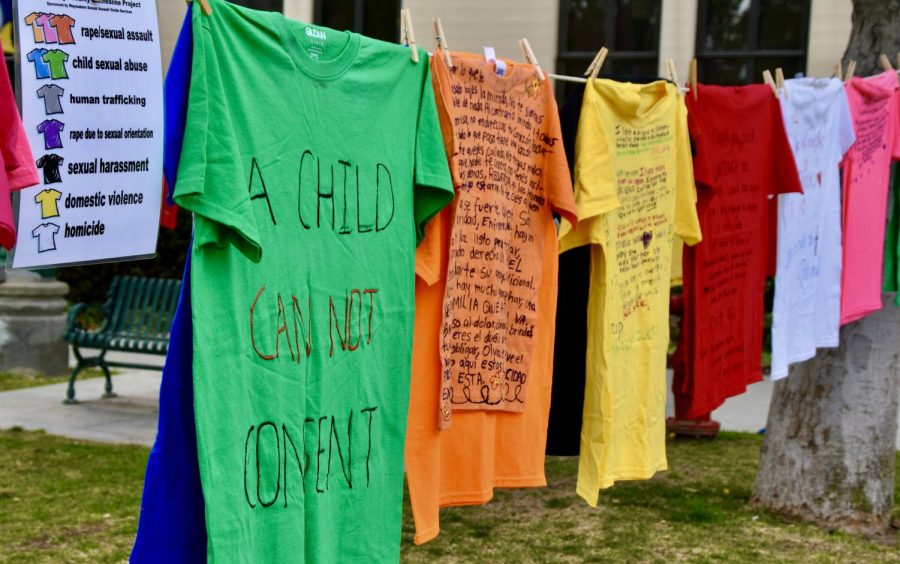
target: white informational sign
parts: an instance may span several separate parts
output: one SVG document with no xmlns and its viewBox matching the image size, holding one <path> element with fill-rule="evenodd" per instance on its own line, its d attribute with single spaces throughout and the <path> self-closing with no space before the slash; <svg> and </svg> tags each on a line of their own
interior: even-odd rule
<svg viewBox="0 0 900 564">
<path fill-rule="evenodd" d="M 163 86 L 156 6 L 154 0 L 18 0 L 16 18 L 20 64 L 20 87 L 24 124 L 42 183 L 20 192 L 16 241 L 12 261 L 13 268 L 31 268 L 146 257 L 155 255 L 161 203 L 163 140 Z"/>
</svg>

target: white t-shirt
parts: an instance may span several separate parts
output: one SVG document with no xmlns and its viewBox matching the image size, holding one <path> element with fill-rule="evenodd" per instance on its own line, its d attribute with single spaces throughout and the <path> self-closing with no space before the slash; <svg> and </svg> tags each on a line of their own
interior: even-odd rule
<svg viewBox="0 0 900 564">
<path fill-rule="evenodd" d="M 785 128 L 794 154 L 804 193 L 779 195 L 778 207 L 777 258 L 773 312 L 771 377 L 776 380 L 787 376 L 789 364 L 813 358 L 817 347 L 836 347 L 839 339 L 840 299 L 842 258 L 841 227 L 841 201 L 839 163 L 855 140 L 855 133 L 843 82 L 838 79 L 799 78 L 785 81 L 786 95 L 780 97 Z"/>
<path fill-rule="evenodd" d="M 38 252 L 41 253 L 48 251 L 56 250 L 55 241 L 55 236 L 60 230 L 60 226 L 54 223 L 42 223 L 32 230 L 32 237 L 38 239 Z"/>
</svg>

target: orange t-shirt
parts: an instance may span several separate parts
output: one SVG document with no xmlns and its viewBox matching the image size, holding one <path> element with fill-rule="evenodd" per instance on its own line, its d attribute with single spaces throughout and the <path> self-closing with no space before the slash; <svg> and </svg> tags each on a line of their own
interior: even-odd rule
<svg viewBox="0 0 900 564">
<path fill-rule="evenodd" d="M 67 15 L 56 15 L 50 20 L 50 24 L 56 29 L 58 37 L 58 42 L 61 44 L 74 44 L 75 40 L 72 33 L 72 28 L 75 23 L 74 19 Z"/>
<path fill-rule="evenodd" d="M 494 70 L 494 65 L 477 56 L 458 56 L 452 69 L 440 57 L 432 78 L 450 128 L 446 137 L 456 191 L 452 211 L 440 347 L 442 370 L 442 411 L 473 410 L 522 412 L 525 408 L 538 320 L 544 313 L 537 308 L 537 294 L 542 282 L 542 253 L 545 245 L 555 245 L 555 238 L 545 236 L 544 224 L 552 221 L 551 210 L 555 208 L 564 216 L 576 216 L 555 104 L 548 83 L 539 81 L 531 70 L 512 65 L 501 78 Z"/>
<path fill-rule="evenodd" d="M 439 531 L 439 506 L 483 504 L 491 499 L 494 487 L 534 487 L 547 485 L 544 473 L 544 456 L 552 379 L 552 364 L 557 288 L 558 254 L 551 208 L 572 221 L 576 215 L 568 167 L 562 147 L 557 143 L 552 153 L 543 154 L 543 189 L 547 199 L 531 225 L 532 243 L 544 240 L 531 273 L 540 282 L 535 295 L 536 320 L 529 367 L 528 395 L 522 412 L 486 411 L 458 411 L 453 414 L 451 427 L 440 431 L 440 421 L 449 421 L 450 407 L 438 398 L 442 385 L 441 340 L 449 262 L 457 199 L 430 222 L 416 258 L 416 308 L 411 390 L 406 445 L 406 470 L 413 514 L 416 525 L 415 543 L 420 544 L 436 537 Z M 461 167 L 459 131 L 453 127 L 451 85 L 445 80 L 451 75 L 440 56 L 432 59 L 434 87 L 454 183 L 458 190 L 465 178 L 467 167 Z M 533 67 L 506 62 L 509 84 L 521 86 L 522 96 L 527 83 L 538 89 L 543 102 L 539 115 L 548 136 L 560 138 L 558 114 L 549 82 L 532 82 Z M 463 68 L 480 68 L 486 85 L 496 84 L 492 66 L 476 55 L 453 53 L 453 61 L 458 73 Z"/>
</svg>

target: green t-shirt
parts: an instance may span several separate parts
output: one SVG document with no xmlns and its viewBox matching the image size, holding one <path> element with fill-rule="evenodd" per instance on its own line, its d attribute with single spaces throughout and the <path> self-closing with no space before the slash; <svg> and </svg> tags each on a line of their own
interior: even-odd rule
<svg viewBox="0 0 900 564">
<path fill-rule="evenodd" d="M 453 192 L 430 81 L 427 53 L 420 49 L 418 65 L 405 47 L 285 19 L 281 14 L 251 10 L 216 0 L 211 0 L 212 16 L 193 11 L 193 62 L 184 144 L 178 176 L 177 203 L 195 214 L 195 239 L 191 272 L 194 352 L 193 371 L 198 452 L 211 562 L 388 561 L 399 559 L 404 443 L 408 403 L 414 307 L 414 253 L 426 221 L 452 198 Z"/>
<path fill-rule="evenodd" d="M 69 56 L 64 50 L 53 49 L 43 55 L 43 61 L 49 65 L 50 71 L 51 80 L 68 78 L 65 66 L 65 62 L 68 60 Z"/>
<path fill-rule="evenodd" d="M 895 304 L 900 306 L 900 263 L 900 255 L 900 163 L 893 163 L 892 176 L 889 191 L 888 212 L 886 234 L 885 238 L 883 292 L 898 292 L 895 298 Z"/>
</svg>

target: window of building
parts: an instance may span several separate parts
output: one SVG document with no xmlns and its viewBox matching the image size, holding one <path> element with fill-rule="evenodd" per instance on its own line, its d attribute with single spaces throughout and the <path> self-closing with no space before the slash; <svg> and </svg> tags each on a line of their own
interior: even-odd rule
<svg viewBox="0 0 900 564">
<path fill-rule="evenodd" d="M 601 72 L 605 74 L 656 76 L 658 71 L 661 0 L 560 0 L 557 73 L 581 77 L 599 49 L 604 46 L 608 48 L 609 52 Z"/>
<path fill-rule="evenodd" d="M 761 82 L 763 70 L 781 67 L 786 77 L 805 72 L 810 5 L 810 0 L 699 0 L 696 48 L 696 56 L 698 63 L 698 80 L 712 84 L 733 85 Z"/>
<path fill-rule="evenodd" d="M 350 30 L 373 38 L 396 43 L 399 37 L 399 17 L 401 6 L 400 0 L 317 0 L 315 5 L 314 22 L 319 25 L 339 30 Z"/>
<path fill-rule="evenodd" d="M 283 0 L 228 0 L 231 2 L 238 5 L 257 10 L 281 12 L 283 14 L 283 7 L 284 3 Z"/>
<path fill-rule="evenodd" d="M 227 0 L 230 2 L 237 5 L 257 10 L 283 12 L 283 0 Z"/>
</svg>

